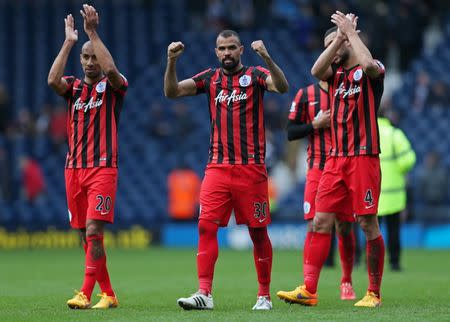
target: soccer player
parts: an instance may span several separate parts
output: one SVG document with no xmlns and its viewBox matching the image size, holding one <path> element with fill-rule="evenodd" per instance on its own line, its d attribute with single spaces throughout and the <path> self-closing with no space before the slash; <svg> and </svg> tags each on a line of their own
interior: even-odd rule
<svg viewBox="0 0 450 322">
<path fill-rule="evenodd" d="M 288 83 L 281 69 L 275 64 L 261 40 L 254 41 L 250 47 L 266 62 L 267 68 L 243 66 L 241 59 L 244 49 L 238 34 L 231 30 L 224 30 L 217 35 L 215 52 L 222 68 L 210 68 L 190 78 L 177 82 L 175 63 L 184 50 L 184 43 L 174 42 L 168 46 L 168 59 L 164 82 L 165 96 L 172 98 L 206 93 L 208 99 L 211 127 L 209 158 L 200 192 L 199 238 L 197 258 L 197 268 L 199 284 L 199 290 L 189 297 L 178 299 L 177 303 L 185 309 L 213 309 L 212 286 L 214 268 L 218 255 L 217 231 L 219 227 L 227 226 L 233 208 L 237 224 L 246 224 L 254 246 L 254 258 L 259 284 L 257 301 L 252 310 L 272 310 L 272 303 L 270 297 L 270 283 L 272 260 L 272 247 L 267 231 L 267 226 L 271 220 L 269 210 L 267 173 L 264 161 L 265 157 L 265 139 L 263 105 L 263 97 L 265 90 L 280 93 L 288 91 Z"/>
<path fill-rule="evenodd" d="M 67 118 L 68 142 L 69 149 L 65 166 L 65 179 L 69 216 L 71 227 L 80 231 L 85 253 L 85 273 L 81 291 L 76 293 L 74 297 L 66 302 L 71 309 L 87 309 L 91 307 L 91 295 L 97 280 L 102 292 L 100 301 L 91 308 L 102 309 L 118 307 L 118 302 L 111 285 L 106 263 L 106 256 L 103 243 L 104 224 L 114 222 L 114 206 L 117 182 L 118 141 L 117 132 L 119 117 L 128 84 L 126 78 L 119 73 L 111 55 L 96 32 L 100 17 L 93 6 L 85 5 L 81 11 L 84 21 L 84 29 L 89 39 L 82 47 L 80 59 L 84 74 L 82 80 L 71 76 L 63 76 L 64 71 L 70 51 L 78 39 L 78 32 L 74 28 L 74 20 L 71 14 L 65 18 L 65 41 L 49 72 L 48 85 L 68 102 Z"/>
<path fill-rule="evenodd" d="M 307 222 L 307 233 L 304 244 L 304 261 L 306 259 L 313 230 L 313 219 L 316 211 L 315 200 L 320 179 L 322 175 L 327 157 L 331 148 L 330 125 L 330 111 L 328 89 L 328 82 L 321 81 L 318 83 L 312 84 L 298 91 L 292 103 L 287 128 L 289 141 L 308 137 L 308 169 L 304 194 L 304 218 Z M 355 238 L 352 227 L 352 223 L 356 219 L 347 211 L 346 214 L 338 214 L 335 222 L 342 269 L 342 274 L 340 290 L 340 296 L 342 300 L 354 300 L 356 296 L 352 286 L 352 274 L 355 250 Z M 290 291 L 280 291 L 276 293 L 278 297 L 290 303 L 297 303 L 298 290 Z M 330 44 L 334 35 L 325 34 L 325 48 Z"/>
<path fill-rule="evenodd" d="M 380 231 L 376 214 L 380 189 L 380 174 L 378 128 L 376 115 L 383 91 L 385 69 L 383 65 L 372 57 L 371 53 L 361 40 L 356 29 L 357 17 L 352 14 L 347 15 L 337 11 L 331 17 L 336 35 L 332 42 L 319 57 L 311 69 L 312 74 L 321 80 L 328 82 L 331 101 L 331 156 L 327 161 L 320 181 L 316 198 L 316 214 L 313 220 L 313 231 L 304 267 L 305 285 L 298 289 L 297 297 L 302 305 L 317 305 L 317 286 L 321 270 L 330 249 L 331 233 L 337 213 L 346 212 L 350 205 L 351 213 L 357 214 L 357 220 L 365 234 L 367 242 L 366 248 L 369 285 L 366 295 L 354 306 L 377 307 L 381 305 L 380 289 L 384 260 L 384 243 Z M 337 54 L 337 62 L 333 62 Z"/>
</svg>

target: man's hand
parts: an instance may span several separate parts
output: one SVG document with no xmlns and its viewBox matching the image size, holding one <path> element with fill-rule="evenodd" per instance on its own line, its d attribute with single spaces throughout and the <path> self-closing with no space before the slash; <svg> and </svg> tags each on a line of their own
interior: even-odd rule
<svg viewBox="0 0 450 322">
<path fill-rule="evenodd" d="M 256 53 L 264 59 L 270 58 L 270 57 L 266 48 L 262 40 L 257 40 L 252 42 L 251 47 Z"/>
<path fill-rule="evenodd" d="M 339 11 L 335 11 L 337 12 L 331 16 L 331 22 L 333 22 L 338 28 L 338 36 L 342 35 L 346 37 L 349 33 L 357 31 L 356 30 L 356 29 L 358 17 L 353 14 L 349 14 L 345 15 L 345 14 Z"/>
<path fill-rule="evenodd" d="M 92 6 L 85 4 L 83 6 L 83 10 L 80 10 L 81 15 L 83 16 L 84 22 L 84 28 L 85 32 L 89 35 L 90 33 L 95 32 L 97 27 L 99 24 L 99 17 L 97 12 L 95 8 Z"/>
<path fill-rule="evenodd" d="M 72 42 L 76 42 L 78 39 L 78 31 L 74 29 L 74 20 L 72 15 L 70 14 L 64 19 L 65 23 L 65 37 L 66 41 Z"/>
<path fill-rule="evenodd" d="M 317 115 L 312 122 L 312 125 L 314 129 L 330 128 L 330 110 L 328 110 L 324 112 L 320 111 Z"/>
<path fill-rule="evenodd" d="M 179 42 L 172 42 L 168 47 L 168 49 L 167 54 L 169 59 L 175 59 L 177 58 L 183 53 L 184 49 L 184 45 L 183 43 L 178 41 Z"/>
</svg>

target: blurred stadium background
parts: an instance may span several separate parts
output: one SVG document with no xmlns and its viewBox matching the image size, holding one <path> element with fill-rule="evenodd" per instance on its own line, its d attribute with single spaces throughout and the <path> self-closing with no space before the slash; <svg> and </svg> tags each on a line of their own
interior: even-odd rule
<svg viewBox="0 0 450 322">
<path fill-rule="evenodd" d="M 408 177 L 408 205 L 406 223 L 403 227 L 403 244 L 407 247 L 450 247 L 450 130 L 450 2 L 442 0 L 319 1 L 305 0 L 98 0 L 89 2 L 99 10 L 101 24 L 99 33 L 112 54 L 119 69 L 128 79 L 130 85 L 120 122 L 120 146 L 119 185 L 116 208 L 116 223 L 110 227 L 113 244 L 144 247 L 151 243 L 172 246 L 196 246 L 195 219 L 179 221 L 169 216 L 168 177 L 176 169 L 189 167 L 201 178 L 207 160 L 209 137 L 209 117 L 205 97 L 169 100 L 164 97 L 162 88 L 167 46 L 172 41 L 181 40 L 187 46 L 178 64 L 178 79 L 189 77 L 217 63 L 214 53 L 216 33 L 225 27 L 237 30 L 246 49 L 242 60 L 245 65 L 262 64 L 258 56 L 248 49 L 252 40 L 262 39 L 275 60 L 285 72 L 290 84 L 290 93 L 280 96 L 268 94 L 265 99 L 268 146 L 267 162 L 273 184 L 273 225 L 271 235 L 276 247 L 301 247 L 304 234 L 302 210 L 306 155 L 305 143 L 288 143 L 284 129 L 291 101 L 298 89 L 314 81 L 310 74 L 312 63 L 321 51 L 323 32 L 331 26 L 329 18 L 332 11 L 354 12 L 360 17 L 359 26 L 374 56 L 384 62 L 387 72 L 383 104 L 389 106 L 392 119 L 408 136 L 417 155 L 417 164 Z M 70 57 L 66 74 L 82 75 L 78 52 L 86 38 L 79 13 L 82 0 L 0 0 L 0 248 L 70 246 L 77 245 L 76 235 L 65 234 L 68 228 L 63 169 L 66 151 L 65 134 L 65 104 L 47 86 L 48 71 L 64 40 L 64 16 L 73 13 L 80 38 Z M 245 228 L 231 227 L 220 235 L 221 244 L 240 248 L 248 246 Z"/>
</svg>

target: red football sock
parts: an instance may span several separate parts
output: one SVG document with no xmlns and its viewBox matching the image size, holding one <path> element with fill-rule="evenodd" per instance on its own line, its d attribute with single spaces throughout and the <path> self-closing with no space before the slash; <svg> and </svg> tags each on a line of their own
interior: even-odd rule
<svg viewBox="0 0 450 322">
<path fill-rule="evenodd" d="M 355 241 L 355 235 L 352 229 L 349 234 L 345 236 L 338 234 L 338 245 L 339 251 L 342 270 L 342 274 L 341 283 L 352 283 L 352 273 L 354 262 L 355 250 L 356 246 Z"/>
<path fill-rule="evenodd" d="M 115 294 L 113 290 L 111 285 L 106 263 L 106 253 L 105 255 L 105 262 L 102 266 L 101 270 L 99 270 L 99 274 L 96 279 L 97 283 L 98 282 L 102 292 L 106 293 L 109 296 L 115 296 Z M 87 253 L 87 243 L 82 242 L 82 244 L 85 254 Z M 103 245 L 103 241 L 102 239 L 102 243 Z"/>
<path fill-rule="evenodd" d="M 258 296 L 266 296 L 270 297 L 270 283 L 271 279 L 272 257 L 272 247 L 270 239 L 268 235 L 266 227 L 260 228 L 249 228 L 249 233 L 251 238 L 253 242 L 254 247 L 253 252 L 255 265 L 257 273 L 259 286 L 258 289 Z"/>
<path fill-rule="evenodd" d="M 211 293 L 214 273 L 214 268 L 218 255 L 218 243 L 217 238 L 218 224 L 205 220 L 200 219 L 198 225 L 199 237 L 197 259 L 197 268 L 199 284 L 199 290 L 204 293 L 207 294 Z"/>
<path fill-rule="evenodd" d="M 105 262 L 105 255 L 98 259 L 94 259 L 93 252 L 93 240 L 102 240 L 104 235 L 93 235 L 91 236 L 87 236 L 86 241 L 87 239 L 87 250 L 85 258 L 85 272 L 83 284 L 81 290 L 87 297 L 90 300 L 95 284 L 98 274 Z"/>
<path fill-rule="evenodd" d="M 373 240 L 368 240 L 366 245 L 367 261 L 369 284 L 368 290 L 380 296 L 380 288 L 382 279 L 384 264 L 385 248 L 384 241 L 382 235 Z"/>
<path fill-rule="evenodd" d="M 101 268 L 98 272 L 97 279 L 97 283 L 98 281 L 102 293 L 106 293 L 108 296 L 112 296 L 115 297 L 115 294 L 112 288 L 106 262 L 106 253 L 105 251 L 104 262 Z M 104 249 L 103 239 L 102 237 L 102 245 Z"/>
<path fill-rule="evenodd" d="M 304 280 L 307 290 L 311 293 L 316 293 L 321 270 L 327 258 L 330 249 L 331 243 L 331 234 L 325 234 L 313 232 L 311 238 L 310 245 L 308 251 L 307 250 L 308 255 L 305 261 L 304 268 Z"/>
<path fill-rule="evenodd" d="M 311 241 L 312 233 L 313 232 L 307 232 L 304 242 L 303 255 L 303 264 L 304 266 L 308 255 L 309 246 Z"/>
</svg>

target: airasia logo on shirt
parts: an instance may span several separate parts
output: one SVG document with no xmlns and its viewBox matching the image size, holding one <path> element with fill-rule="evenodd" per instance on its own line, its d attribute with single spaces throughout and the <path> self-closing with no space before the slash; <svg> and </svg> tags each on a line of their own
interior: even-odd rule
<svg viewBox="0 0 450 322">
<path fill-rule="evenodd" d="M 232 94 L 224 94 L 224 92 L 225 91 L 221 90 L 215 99 L 216 107 L 218 103 L 222 103 L 226 100 L 227 100 L 227 104 L 230 105 L 230 103 L 239 101 L 247 99 L 247 96 L 245 92 L 241 93 L 238 94 L 236 90 L 234 90 L 230 93 Z"/>
<path fill-rule="evenodd" d="M 94 100 L 92 96 L 89 101 L 87 103 L 81 101 L 81 98 L 79 98 L 75 101 L 74 105 L 74 109 L 78 111 L 79 110 L 84 110 L 85 113 L 89 110 L 99 107 L 102 105 L 103 101 L 101 98 L 95 101 Z"/>
<path fill-rule="evenodd" d="M 338 86 L 340 87 L 336 89 L 335 96 L 336 96 L 340 95 L 343 98 L 350 97 L 356 94 L 361 92 L 361 88 L 359 85 L 357 86 L 350 85 L 350 86 L 348 90 L 345 90 L 344 84 L 342 83 Z"/>
</svg>

